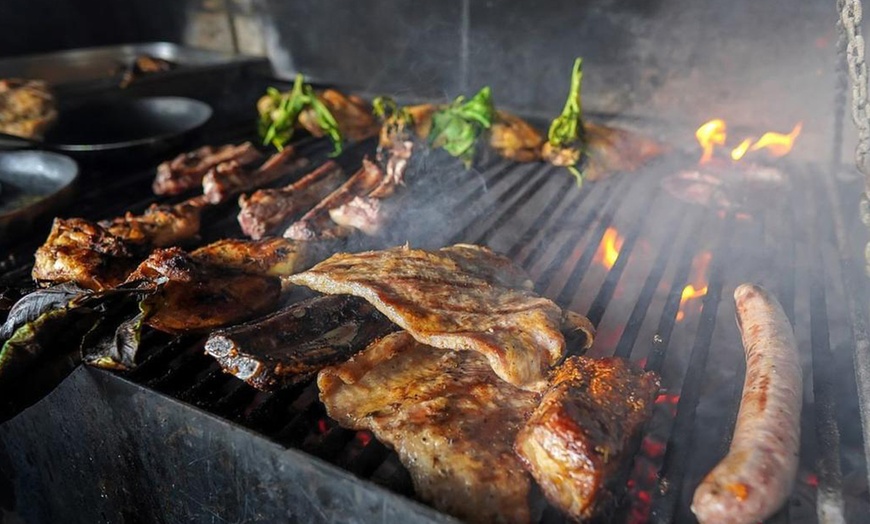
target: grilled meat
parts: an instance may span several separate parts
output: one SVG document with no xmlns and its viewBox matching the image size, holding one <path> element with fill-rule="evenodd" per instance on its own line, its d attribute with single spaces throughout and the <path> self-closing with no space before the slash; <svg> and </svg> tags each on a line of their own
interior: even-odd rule
<svg viewBox="0 0 870 524">
<path fill-rule="evenodd" d="M 203 194 L 208 202 L 216 204 L 226 201 L 232 196 L 242 192 L 263 186 L 291 173 L 307 164 L 307 159 L 301 158 L 295 158 L 295 151 L 293 147 L 289 146 L 270 157 L 257 169 L 253 171 L 246 169 L 237 161 L 224 162 L 209 170 L 202 179 Z"/>
<path fill-rule="evenodd" d="M 250 196 L 242 195 L 239 199 L 240 212 L 238 216 L 238 220 L 243 232 L 255 240 L 276 232 L 287 223 L 299 218 L 340 185 L 345 179 L 342 169 L 333 161 L 329 161 L 299 180 L 282 188 L 258 190 Z"/>
<path fill-rule="evenodd" d="M 249 141 L 239 145 L 226 145 L 216 148 L 209 146 L 204 146 L 196 150 L 181 154 L 171 160 L 165 161 L 158 166 L 156 176 L 152 186 L 154 193 L 160 195 L 176 195 L 200 186 L 203 178 L 208 171 L 224 162 L 235 161 L 241 166 L 248 166 L 262 160 L 262 155 Z"/>
<path fill-rule="evenodd" d="M 350 202 L 329 210 L 329 217 L 336 225 L 346 228 L 357 229 L 370 236 L 377 235 L 391 218 L 391 214 L 383 204 L 381 199 L 368 197 L 356 197 Z"/>
<path fill-rule="evenodd" d="M 609 127 L 588 122 L 584 124 L 585 130 L 585 153 L 588 159 L 584 171 L 587 180 L 593 181 L 605 178 L 611 174 L 618 172 L 633 172 L 650 160 L 660 155 L 664 150 L 662 144 L 641 135 L 622 129 Z"/>
<path fill-rule="evenodd" d="M 282 238 L 270 238 L 261 240 L 223 239 L 199 248 L 191 252 L 191 257 L 201 263 L 232 269 L 252 274 L 280 277 L 291 275 L 310 267 L 315 263 L 322 260 L 335 250 L 335 244 L 328 241 L 299 242 Z"/>
<path fill-rule="evenodd" d="M 496 111 L 495 119 L 490 130 L 489 145 L 505 158 L 520 162 L 532 162 L 540 159 L 541 155 L 540 151 L 544 141 L 540 132 L 523 119 L 504 111 Z"/>
<path fill-rule="evenodd" d="M 529 288 L 530 283 L 521 270 L 512 266 L 509 260 L 485 248 L 467 245 L 457 245 L 432 252 L 404 247 L 354 254 L 337 254 L 307 271 L 290 277 L 290 281 L 329 294 L 351 294 L 365 298 L 389 318 L 421 342 L 445 349 L 472 350 L 485 356 L 497 375 L 509 383 L 524 389 L 540 391 L 545 387 L 547 371 L 565 355 L 565 340 L 559 329 L 562 311 L 552 301 L 535 295 Z M 498 270 L 508 268 L 503 274 Z"/>
<path fill-rule="evenodd" d="M 144 76 L 151 74 L 170 71 L 176 68 L 177 63 L 147 54 L 143 54 L 136 57 L 134 61 L 123 69 L 123 75 L 119 87 L 123 89 L 127 87 L 134 81 Z"/>
<path fill-rule="evenodd" d="M 0 80 L 0 132 L 28 138 L 40 139 L 46 131 L 55 121 L 57 116 L 54 98 L 45 82 L 33 80 L 13 79 Z"/>
<path fill-rule="evenodd" d="M 317 95 L 318 99 L 325 105 L 336 121 L 342 137 L 353 142 L 358 142 L 377 135 L 378 127 L 367 102 L 356 96 L 347 96 L 333 89 L 327 89 Z M 325 135 L 319 124 L 315 109 L 306 107 L 299 115 L 299 124 L 315 137 L 321 137 Z"/>
<path fill-rule="evenodd" d="M 201 212 L 204 204 L 201 199 L 191 199 L 173 206 L 152 204 L 142 215 L 134 215 L 128 212 L 122 217 L 102 221 L 98 224 L 111 234 L 132 245 L 142 246 L 148 250 L 153 247 L 163 247 L 175 245 L 192 239 L 199 233 Z"/>
<path fill-rule="evenodd" d="M 225 371 L 261 390 L 270 390 L 298 383 L 309 378 L 326 366 L 343 362 L 375 340 L 397 328 L 363 299 L 342 295 L 315 298 L 292 305 L 261 319 L 212 333 L 205 345 L 206 352 L 216 358 Z"/>
<path fill-rule="evenodd" d="M 417 495 L 439 509 L 469 522 L 526 522 L 530 520 L 529 496 L 530 481 L 512 447 L 518 431 L 538 404 L 539 396 L 518 389 L 496 377 L 483 355 L 473 352 L 434 348 L 418 343 L 406 332 L 397 332 L 379 340 L 344 364 L 324 369 L 318 376 L 320 395 L 329 415 L 345 427 L 371 430 L 379 440 L 395 448 L 412 477 Z"/>
<path fill-rule="evenodd" d="M 123 282 L 129 272 L 135 268 L 138 260 L 133 247 L 123 239 L 111 233 L 104 227 L 83 219 L 74 218 L 70 219 L 55 219 L 51 230 L 45 243 L 37 249 L 31 277 L 39 284 L 43 285 L 72 282 L 86 289 L 101 290 L 114 287 Z"/>
<path fill-rule="evenodd" d="M 154 290 L 142 302 L 140 307 L 145 313 L 145 323 L 157 330 L 169 333 L 207 332 L 219 327 L 233 324 L 264 314 L 277 306 L 282 286 L 278 278 L 242 272 L 234 269 L 202 262 L 178 248 L 157 249 L 131 273 L 126 282 L 144 287 L 150 284 Z"/>
<path fill-rule="evenodd" d="M 571 357 L 555 370 L 551 385 L 531 418 L 519 432 L 516 441 L 516 450 L 548 499 L 573 519 L 588 519 L 607 509 L 615 501 L 615 490 L 622 488 L 613 482 L 633 456 L 645 423 L 650 416 L 660 386 L 655 373 L 644 372 L 629 362 L 618 358 L 592 359 L 584 357 Z"/>
<path fill-rule="evenodd" d="M 763 288 L 750 284 L 741 284 L 734 293 L 738 324 L 741 332 L 746 359 L 746 371 L 742 397 L 729 453 L 703 480 L 694 493 L 691 509 L 701 523 L 743 524 L 764 520 L 772 515 L 786 502 L 794 484 L 800 455 L 800 426 L 803 384 L 801 362 L 792 326 L 777 299 Z"/>
<path fill-rule="evenodd" d="M 330 210 L 341 206 L 351 201 L 358 196 L 365 196 L 381 185 L 384 180 L 384 174 L 378 166 L 366 159 L 363 163 L 363 167 L 343 184 L 284 231 L 283 237 L 305 241 L 320 238 L 339 238 L 345 236 L 349 233 L 349 228 L 339 226 L 330 219 Z"/>
</svg>

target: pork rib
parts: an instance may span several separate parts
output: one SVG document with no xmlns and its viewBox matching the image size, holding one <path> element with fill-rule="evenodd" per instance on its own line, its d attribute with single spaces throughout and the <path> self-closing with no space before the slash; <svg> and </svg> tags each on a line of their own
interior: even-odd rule
<svg viewBox="0 0 870 524">
<path fill-rule="evenodd" d="M 340 167 L 334 161 L 329 161 L 295 182 L 282 188 L 258 190 L 249 196 L 243 194 L 239 199 L 240 211 L 238 221 L 244 233 L 254 239 L 259 239 L 267 235 L 275 233 L 283 225 L 298 218 L 334 190 L 343 182 L 344 176 Z"/>
<path fill-rule="evenodd" d="M 264 318 L 212 333 L 205 344 L 205 351 L 216 359 L 225 371 L 261 390 L 271 390 L 301 382 L 309 378 L 326 366 L 343 362 L 378 338 L 396 329 L 386 318 L 360 298 L 343 295 L 316 298 L 289 306 Z"/>
<path fill-rule="evenodd" d="M 262 155 L 249 141 L 239 145 L 226 145 L 216 148 L 209 146 L 204 146 L 193 151 L 183 153 L 171 160 L 165 161 L 158 166 L 156 176 L 152 186 L 154 193 L 158 195 L 173 195 L 185 192 L 201 185 L 202 179 L 209 170 L 224 162 L 235 161 L 243 167 L 262 160 Z"/>
</svg>

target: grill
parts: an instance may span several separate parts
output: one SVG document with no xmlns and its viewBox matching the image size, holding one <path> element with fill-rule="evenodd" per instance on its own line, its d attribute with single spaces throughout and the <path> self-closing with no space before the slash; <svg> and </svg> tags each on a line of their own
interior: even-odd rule
<svg viewBox="0 0 870 524">
<path fill-rule="evenodd" d="M 528 270 L 541 294 L 588 316 L 599 330 L 591 355 L 629 358 L 662 375 L 663 390 L 626 482 L 627 494 L 613 519 L 619 522 L 692 521 L 689 505 L 695 485 L 728 449 L 743 384 L 744 360 L 730 293 L 742 281 L 755 281 L 776 292 L 793 324 L 804 364 L 805 382 L 800 473 L 790 501 L 771 522 L 855 521 L 870 512 L 864 442 L 856 415 L 858 394 L 853 366 L 853 308 L 862 319 L 864 283 L 850 263 L 853 232 L 839 213 L 857 207 L 858 184 L 834 182 L 830 168 L 778 161 L 779 182 L 748 182 L 729 195 L 731 205 L 705 205 L 677 199 L 662 183 L 696 164 L 695 154 L 676 150 L 640 170 L 577 188 L 567 172 L 540 164 L 523 165 L 486 157 L 472 171 L 434 151 L 417 154 L 411 169 L 423 175 L 404 204 L 389 240 L 431 249 L 458 242 L 486 244 Z M 205 521 L 297 519 L 322 522 L 343 514 L 352 520 L 442 521 L 445 517 L 395 495 L 414 497 L 410 479 L 395 454 L 367 433 L 345 430 L 326 417 L 313 383 L 265 394 L 226 374 L 202 349 L 203 339 L 149 333 L 143 343 L 140 366 L 125 375 L 81 368 L 42 402 L 0 428 L 5 454 L 7 507 L 39 520 L 53 521 L 72 506 L 85 522 L 112 521 L 112 510 L 130 522 L 172 520 L 172 515 Z M 153 170 L 147 168 L 84 190 L 69 215 L 102 218 L 141 209 L 154 200 L 149 191 Z M 11 247 L 2 267 L 6 283 L 26 278 L 38 237 Z M 203 231 L 203 243 L 238 232 L 233 205 L 219 209 Z M 250 125 L 232 123 L 210 131 L 201 141 L 214 144 L 249 139 Z M 298 151 L 315 165 L 327 159 L 328 143 L 306 137 L 298 141 Z M 713 173 L 725 180 L 769 171 L 736 166 Z M 352 165 L 375 146 L 368 142 L 352 147 L 339 161 Z M 669 124 L 644 120 L 631 123 L 653 135 Z M 559 511 L 546 506 L 541 522 L 562 522 Z M 702 298 L 684 297 L 688 285 L 699 286 L 707 284 Z M 245 92 L 256 93 L 263 80 L 247 78 Z M 75 478 L 98 484 L 93 490 L 78 490 Z M 204 488 L 196 475 L 215 475 Z M 99 430 L 103 421 L 120 434 Z M 86 456 L 106 448 L 105 457 Z M 95 448 L 77 438 L 94 438 Z M 265 455 L 275 462 L 262 466 Z"/>
</svg>

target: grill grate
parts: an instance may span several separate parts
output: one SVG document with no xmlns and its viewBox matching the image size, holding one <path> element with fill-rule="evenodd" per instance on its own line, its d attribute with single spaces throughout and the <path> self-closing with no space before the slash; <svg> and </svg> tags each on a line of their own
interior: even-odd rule
<svg viewBox="0 0 870 524">
<path fill-rule="evenodd" d="M 862 478 L 866 465 L 858 423 L 850 419 L 848 399 L 857 396 L 853 375 L 839 376 L 836 371 L 851 366 L 850 338 L 841 332 L 849 323 L 833 232 L 832 211 L 820 179 L 807 169 L 788 165 L 783 185 L 765 193 L 762 206 L 750 192 L 737 194 L 743 206 L 724 209 L 683 202 L 661 188 L 662 179 L 692 165 L 695 160 L 676 152 L 643 170 L 577 188 L 568 173 L 542 164 L 519 165 L 497 159 L 484 159 L 480 170 L 463 171 L 457 162 L 432 154 L 415 168 L 426 172 L 395 222 L 405 226 L 390 239 L 431 248 L 457 242 L 482 243 L 506 254 L 531 273 L 538 290 L 564 306 L 586 313 L 599 330 L 592 356 L 614 355 L 635 360 L 662 374 L 665 391 L 628 481 L 629 492 L 616 520 L 682 521 L 691 518 L 688 506 L 696 482 L 727 450 L 740 398 L 744 364 L 730 293 L 739 282 L 753 279 L 774 290 L 794 324 L 806 371 L 800 479 L 790 502 L 772 521 L 805 522 L 833 514 L 848 518 L 868 512 L 868 487 L 843 491 L 843 477 Z M 143 342 L 142 364 L 125 377 L 241 424 L 288 447 L 297 448 L 401 494 L 413 495 L 410 478 L 393 453 L 368 433 L 344 430 L 327 418 L 313 382 L 273 393 L 260 393 L 227 374 L 202 351 L 203 339 L 149 333 Z M 146 207 L 152 172 L 141 172 L 84 195 L 75 214 L 100 218 Z M 684 309 L 683 292 L 704 253 L 710 253 L 706 292 L 698 307 Z M 238 233 L 233 205 L 224 207 L 203 233 L 203 242 Z M 15 245 L 4 279 L 26 275 L 34 245 Z M 612 227 L 623 237 L 618 255 L 608 268 L 599 260 L 602 244 Z M 315 164 L 324 161 L 329 148 L 324 140 L 305 139 L 297 149 Z M 213 143 L 247 138 L 240 132 L 211 137 Z M 557 511 L 548 507 L 541 518 L 544 523 L 562 521 Z M 373 148 L 365 143 L 344 154 L 359 156 Z M 127 199 L 107 199 L 118 193 L 132 195 Z"/>
</svg>

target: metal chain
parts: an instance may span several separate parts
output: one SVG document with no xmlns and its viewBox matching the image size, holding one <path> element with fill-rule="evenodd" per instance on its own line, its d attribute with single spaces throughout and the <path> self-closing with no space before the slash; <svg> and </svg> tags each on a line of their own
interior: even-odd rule
<svg viewBox="0 0 870 524">
<path fill-rule="evenodd" d="M 870 230 L 870 114 L 868 114 L 868 69 L 865 57 L 865 45 L 861 27 L 862 19 L 862 7 L 861 0 L 837 0 L 839 19 L 837 26 L 839 34 L 838 46 L 840 51 L 845 53 L 846 68 L 851 84 L 852 103 L 851 108 L 852 117 L 858 132 L 858 142 L 855 154 L 856 166 L 865 178 L 865 187 L 860 203 L 859 212 L 862 222 Z M 866 272 L 870 277 L 870 241 L 865 246 Z"/>
</svg>

